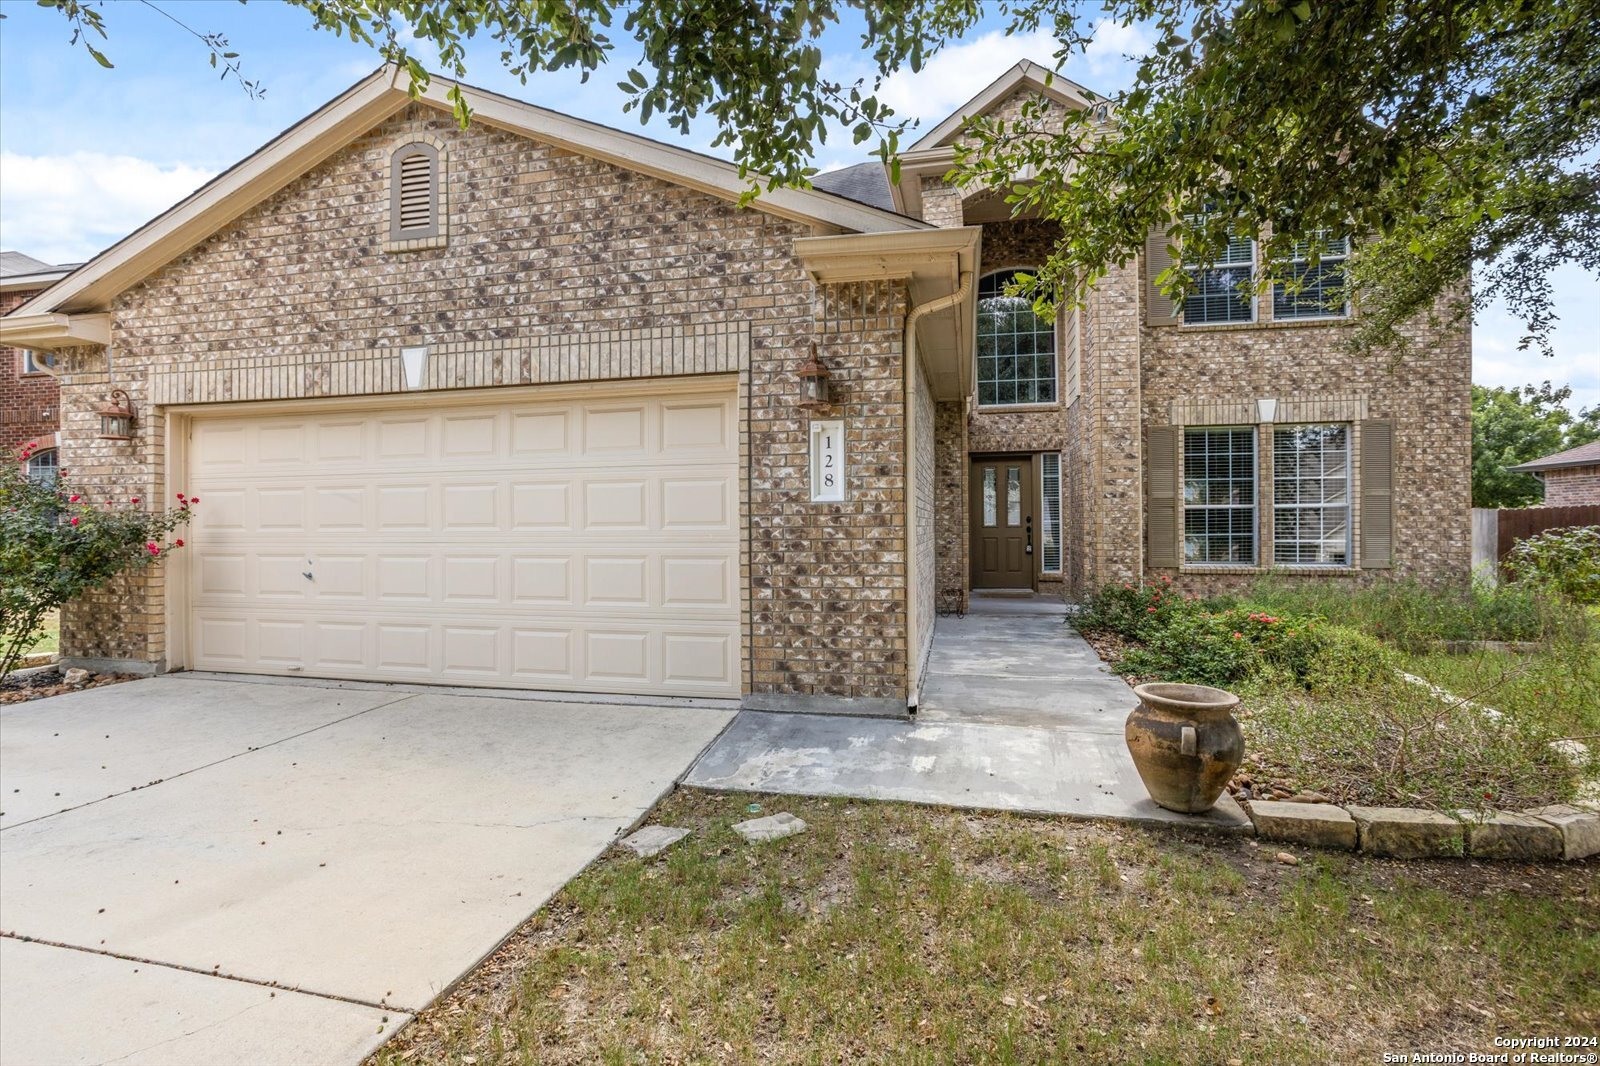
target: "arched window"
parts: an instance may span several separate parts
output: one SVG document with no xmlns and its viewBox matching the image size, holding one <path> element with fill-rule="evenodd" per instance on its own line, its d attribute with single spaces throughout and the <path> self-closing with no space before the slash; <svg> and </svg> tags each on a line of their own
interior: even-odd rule
<svg viewBox="0 0 1600 1066">
<path fill-rule="evenodd" d="M 36 451 L 28 461 L 27 474 L 30 480 L 42 485 L 53 486 L 57 483 L 59 472 L 58 450 L 52 448 Z"/>
<path fill-rule="evenodd" d="M 435 147 L 422 143 L 409 143 L 399 148 L 392 154 L 390 164 L 390 241 L 404 241 L 436 237 L 440 235 L 439 154 Z"/>
<path fill-rule="evenodd" d="M 977 301 L 978 402 L 985 406 L 1054 403 L 1057 398 L 1056 339 L 1055 321 L 1035 315 L 1031 300 L 1021 296 L 1006 296 L 1005 290 L 1019 270 L 1003 270 L 980 278 Z"/>
</svg>

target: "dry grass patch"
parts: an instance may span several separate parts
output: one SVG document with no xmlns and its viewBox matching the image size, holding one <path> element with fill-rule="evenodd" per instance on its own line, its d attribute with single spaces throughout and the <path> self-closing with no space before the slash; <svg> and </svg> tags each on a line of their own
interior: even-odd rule
<svg viewBox="0 0 1600 1066">
<path fill-rule="evenodd" d="M 766 812 L 788 809 L 811 823 L 811 832 L 773 844 L 746 846 L 727 827 L 745 816 L 749 798 L 681 791 L 664 801 L 652 820 L 694 828 L 691 837 L 653 861 L 613 851 L 571 884 L 467 980 L 370 1061 L 376 1066 L 404 1063 L 779 1062 L 1271 1062 L 1375 1061 L 1381 1048 L 1489 1049 L 1495 1034 L 1594 1031 L 1600 1023 L 1600 866 L 1512 868 L 1453 863 L 1399 865 L 1310 853 L 1294 868 L 1244 840 L 1193 840 L 1129 828 L 905 806 L 793 798 L 762 800 Z"/>
</svg>

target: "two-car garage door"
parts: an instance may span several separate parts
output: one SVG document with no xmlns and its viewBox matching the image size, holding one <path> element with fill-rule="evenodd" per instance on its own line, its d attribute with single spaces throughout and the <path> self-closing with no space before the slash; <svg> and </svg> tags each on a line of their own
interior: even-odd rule
<svg viewBox="0 0 1600 1066">
<path fill-rule="evenodd" d="M 197 415 L 188 441 L 188 491 L 199 498 L 188 565 L 189 664 L 196 669 L 304 676 L 646 694 L 737 696 L 739 631 L 736 468 L 737 436 L 733 390 L 643 393 L 635 390 L 589 390 L 580 396 L 473 403 L 418 398 L 397 406 L 345 410 L 288 405 L 256 415 Z"/>
</svg>

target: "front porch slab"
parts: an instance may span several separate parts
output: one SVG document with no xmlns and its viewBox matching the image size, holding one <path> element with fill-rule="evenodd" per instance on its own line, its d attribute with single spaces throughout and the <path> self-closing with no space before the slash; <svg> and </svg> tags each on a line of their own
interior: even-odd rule
<svg viewBox="0 0 1600 1066">
<path fill-rule="evenodd" d="M 951 723 L 929 724 L 888 720 L 744 711 L 700 759 L 681 783 L 703 789 L 891 800 L 978 809 L 1194 826 L 1232 832 L 1248 832 L 1250 820 L 1228 795 L 1204 816 L 1189 816 L 1165 810 L 1150 801 L 1118 735 L 1036 727 Z"/>
<path fill-rule="evenodd" d="M 921 706 L 914 721 L 743 711 L 698 761 L 681 783 L 698 788 L 891 800 L 980 809 L 1193 826 L 1230 832 L 1249 832 L 1251 822 L 1229 795 L 1204 816 L 1191 816 L 1165 810 L 1150 800 L 1126 750 L 1122 725 L 1137 699 L 1065 622 L 1064 608 L 1042 613 L 979 613 L 938 620 Z"/>
</svg>

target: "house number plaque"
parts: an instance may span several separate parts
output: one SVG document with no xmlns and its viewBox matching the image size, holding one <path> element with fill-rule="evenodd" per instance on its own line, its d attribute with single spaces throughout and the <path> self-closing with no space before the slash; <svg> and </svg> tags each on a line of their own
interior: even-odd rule
<svg viewBox="0 0 1600 1066">
<path fill-rule="evenodd" d="M 843 420 L 813 420 L 810 425 L 810 461 L 811 501 L 816 502 L 836 502 L 845 500 L 845 444 Z"/>
</svg>

